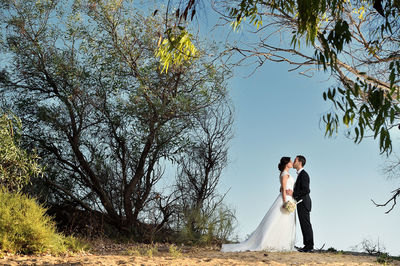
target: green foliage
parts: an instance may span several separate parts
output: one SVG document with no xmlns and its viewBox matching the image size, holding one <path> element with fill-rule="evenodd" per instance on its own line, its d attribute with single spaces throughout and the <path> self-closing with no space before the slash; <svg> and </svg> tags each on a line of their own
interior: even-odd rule
<svg viewBox="0 0 400 266">
<path fill-rule="evenodd" d="M 279 1 L 274 0 L 270 1 L 252 0 L 242 0 L 229 10 L 230 17 L 234 18 L 233 26 L 235 30 L 246 18 L 249 18 L 251 23 L 258 27 L 263 24 L 262 12 L 258 11 L 266 8 L 272 12 L 278 11 L 291 16 L 297 21 L 297 31 L 294 36 L 301 35 L 299 36 L 305 35 L 307 43 L 314 44 L 318 34 L 320 22 L 324 17 L 327 11 L 330 10 L 339 17 L 341 9 L 340 7 L 346 2 L 344 0 L 334 1 L 315 0 L 301 1 L 292 1 L 294 0 L 287 1 L 283 0 Z M 339 22 L 336 27 L 340 27 L 343 23 Z"/>
<path fill-rule="evenodd" d="M 393 258 L 387 253 L 381 253 L 377 258 L 377 262 L 381 264 L 388 265 L 389 265 L 393 262 Z"/>
<path fill-rule="evenodd" d="M 158 251 L 157 247 L 153 246 L 155 247 L 149 248 L 146 252 L 146 256 L 151 257 L 153 257 Z"/>
<path fill-rule="evenodd" d="M 20 147 L 20 142 L 22 127 L 20 119 L 13 115 L 8 115 L 0 112 L 0 185 L 5 187 L 11 191 L 19 191 L 22 187 L 30 182 L 31 177 L 37 177 L 42 175 L 43 171 L 42 167 L 38 163 L 38 157 L 35 153 L 29 154 Z"/>
<path fill-rule="evenodd" d="M 156 52 L 156 55 L 160 60 L 163 67 L 162 72 L 167 72 L 170 65 L 171 64 L 178 66 L 184 63 L 189 63 L 198 57 L 198 50 L 192 42 L 193 36 L 184 28 L 180 26 L 176 28 L 169 28 L 165 33 L 164 40 L 161 36 L 158 43 L 158 48 Z"/>
<path fill-rule="evenodd" d="M 77 237 L 71 236 L 66 236 L 64 239 L 64 243 L 67 249 L 68 250 L 74 253 L 84 252 L 85 251 L 89 251 L 91 247 L 90 243 L 89 242 Z"/>
<path fill-rule="evenodd" d="M 172 256 L 174 258 L 178 258 L 182 257 L 182 253 L 181 249 L 179 249 L 176 245 L 172 244 L 169 247 L 169 252 L 170 256 Z"/>
<path fill-rule="evenodd" d="M 0 189 L 0 252 L 6 253 L 35 254 L 49 252 L 53 254 L 59 254 L 67 251 L 64 238 L 62 235 L 56 232 L 55 225 L 51 218 L 45 214 L 45 209 L 37 204 L 35 200 L 19 193 L 12 193 L 8 192 L 4 189 Z M 66 242 L 73 243 L 72 238 Z"/>
<path fill-rule="evenodd" d="M 227 241 L 232 234 L 234 229 L 235 216 L 231 209 L 221 205 L 219 208 L 215 209 L 213 213 L 208 214 L 203 212 L 202 210 L 196 209 L 186 210 L 184 214 L 184 223 L 180 233 L 181 242 L 184 242 L 189 244 L 204 245 L 219 244 Z"/>
<path fill-rule="evenodd" d="M 133 256 L 140 256 L 142 255 L 140 251 L 140 249 L 136 248 L 130 248 L 132 249 L 128 249 L 123 252 L 124 255 Z"/>
<path fill-rule="evenodd" d="M 152 257 L 158 253 L 158 248 L 157 244 L 153 244 L 155 245 L 143 245 L 128 249 L 123 253 L 130 256 L 146 256 L 151 258 Z"/>
<path fill-rule="evenodd" d="M 390 134 L 390 130 L 395 122 L 396 117 L 400 112 L 400 106 L 398 105 L 399 95 L 399 90 L 397 86 L 393 86 L 388 91 L 381 88 L 370 84 L 358 79 L 353 89 L 346 90 L 339 88 L 330 89 L 322 94 L 325 101 L 329 100 L 334 104 L 335 108 L 343 113 L 342 117 L 342 121 L 349 129 L 349 134 L 353 131 L 355 144 L 361 142 L 367 130 L 372 131 L 374 139 L 379 138 L 379 146 L 382 153 L 390 154 L 392 150 L 392 142 Z M 330 112 L 323 116 L 323 120 L 326 124 L 326 135 L 330 136 L 337 131 L 340 123 L 340 117 L 334 112 Z M 399 71 L 400 67 L 399 61 L 391 64 L 392 71 Z M 364 98 L 362 102 L 359 101 L 360 98 Z"/>
<path fill-rule="evenodd" d="M 257 30 L 261 25 L 262 27 L 262 19 L 261 15 L 259 15 L 257 2 L 260 2 L 258 1 L 248 1 L 242 0 L 240 4 L 239 4 L 237 8 L 231 8 L 229 15 L 236 19 L 231 23 L 232 29 L 237 30 L 242 23 L 246 21 L 247 18 L 249 18 L 250 23 L 257 27 Z"/>
<path fill-rule="evenodd" d="M 321 64 L 325 72 L 328 68 L 329 65 L 331 70 L 334 73 L 337 62 L 337 54 L 341 52 L 346 44 L 349 44 L 351 41 L 351 34 L 349 30 L 349 26 L 347 22 L 343 20 L 338 19 L 334 28 L 331 29 L 327 37 L 322 33 L 318 33 L 320 42 L 324 49 L 321 51 L 318 49 L 315 50 L 315 56 L 320 66 Z"/>
</svg>

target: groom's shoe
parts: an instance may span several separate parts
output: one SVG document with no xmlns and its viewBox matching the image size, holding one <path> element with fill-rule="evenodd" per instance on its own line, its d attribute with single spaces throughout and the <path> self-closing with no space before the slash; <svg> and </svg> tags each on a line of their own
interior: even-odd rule
<svg viewBox="0 0 400 266">
<path fill-rule="evenodd" d="M 294 247 L 295 249 L 299 251 L 302 249 L 303 249 L 303 248 L 295 246 Z"/>
<path fill-rule="evenodd" d="M 299 252 L 312 253 L 313 252 L 313 248 L 303 247 L 305 248 L 300 249 Z"/>
</svg>

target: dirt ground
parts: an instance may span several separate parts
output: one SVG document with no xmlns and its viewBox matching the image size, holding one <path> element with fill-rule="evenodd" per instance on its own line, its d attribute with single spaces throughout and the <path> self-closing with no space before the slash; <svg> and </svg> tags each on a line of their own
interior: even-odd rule
<svg viewBox="0 0 400 266">
<path fill-rule="evenodd" d="M 380 265 L 377 261 L 377 257 L 358 254 L 360 255 L 353 255 L 338 253 L 315 252 L 311 253 L 287 252 L 256 252 L 224 253 L 220 252 L 218 247 L 199 248 L 187 247 L 179 247 L 175 252 L 170 250 L 168 245 L 160 245 L 152 246 L 148 245 L 124 244 L 107 244 L 99 242 L 88 252 L 84 252 L 77 254 L 73 254 L 58 256 L 47 255 L 41 256 L 7 255 L 0 259 L 0 265 Z M 400 265 L 400 261 L 393 260 L 389 265 Z"/>
</svg>

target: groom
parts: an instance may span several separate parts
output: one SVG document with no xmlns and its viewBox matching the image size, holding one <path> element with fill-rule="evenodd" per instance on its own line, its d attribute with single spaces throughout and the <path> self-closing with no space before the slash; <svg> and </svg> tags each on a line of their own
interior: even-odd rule
<svg viewBox="0 0 400 266">
<path fill-rule="evenodd" d="M 295 183 L 294 187 L 294 191 L 287 190 L 287 194 L 294 197 L 292 198 L 299 202 L 297 206 L 297 210 L 303 237 L 303 241 L 304 247 L 297 250 L 303 252 L 312 252 L 314 244 L 313 239 L 313 233 L 312 226 L 310 220 L 311 205 L 310 190 L 309 186 L 310 180 L 308 173 L 303 169 L 306 163 L 305 157 L 299 154 L 295 159 L 293 166 L 297 171 L 298 176 Z"/>
</svg>

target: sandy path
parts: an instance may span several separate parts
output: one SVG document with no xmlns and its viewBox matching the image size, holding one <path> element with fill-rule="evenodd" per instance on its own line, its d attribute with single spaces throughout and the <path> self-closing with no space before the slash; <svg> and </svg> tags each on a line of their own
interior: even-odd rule
<svg viewBox="0 0 400 266">
<path fill-rule="evenodd" d="M 102 252 L 107 254 L 97 254 L 93 253 L 62 256 L 19 256 L 11 255 L 0 259 L 0 265 L 379 265 L 376 261 L 376 257 L 348 255 L 328 253 L 300 253 L 296 252 L 278 253 L 253 252 L 233 253 L 222 253 L 217 250 L 202 248 L 194 248 L 183 250 L 181 257 L 174 257 L 167 251 L 158 251 L 154 256 L 136 255 L 123 255 L 124 251 Z M 400 265 L 400 261 L 393 261 L 390 265 Z"/>
<path fill-rule="evenodd" d="M 363 255 L 351 255 L 339 253 L 318 253 L 280 252 L 276 253 L 272 252 L 255 252 L 225 253 L 219 252 L 220 248 L 215 246 L 202 248 L 194 247 L 182 247 L 178 248 L 178 252 L 170 252 L 170 246 L 166 244 L 149 245 L 133 243 L 126 243 L 122 244 L 113 242 L 105 239 L 99 239 L 91 242 L 91 252 L 59 256 L 43 255 L 45 256 L 24 256 L 10 255 L 0 258 L 0 265 L 169 265 L 167 266 L 175 265 L 379 265 L 376 257 Z M 400 261 L 393 261 L 391 265 L 400 265 Z"/>
</svg>

